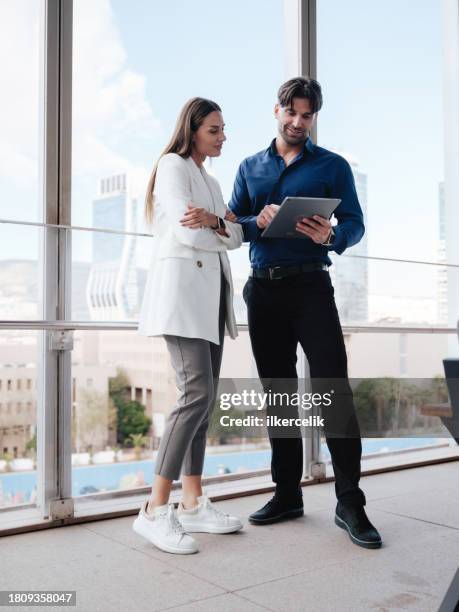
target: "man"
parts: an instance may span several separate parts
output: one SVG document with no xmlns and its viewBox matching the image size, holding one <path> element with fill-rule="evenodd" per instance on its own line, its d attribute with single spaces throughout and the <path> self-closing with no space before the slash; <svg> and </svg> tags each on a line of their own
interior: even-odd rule
<svg viewBox="0 0 459 612">
<path fill-rule="evenodd" d="M 357 196 L 351 168 L 344 158 L 312 143 L 309 135 L 322 104 L 321 86 L 311 78 L 293 78 L 280 87 L 274 112 L 278 125 L 278 134 L 267 149 L 245 159 L 239 167 L 229 207 L 243 227 L 245 241 L 250 241 L 251 272 L 243 292 L 248 310 L 249 333 L 259 376 L 264 381 L 284 381 L 284 388 L 297 379 L 296 364 L 297 344 L 301 344 L 308 360 L 312 383 L 333 379 L 340 387 L 340 402 L 324 416 L 325 433 L 333 464 L 337 499 L 335 523 L 347 531 L 355 544 L 368 548 L 380 548 L 381 537 L 364 511 L 365 495 L 359 487 L 361 451 L 361 439 L 348 379 L 346 351 L 328 268 L 332 264 L 327 251 L 342 253 L 361 239 L 364 233 L 363 215 Z M 302 436 L 281 437 L 269 431 L 272 453 L 271 471 L 276 487 L 275 496 L 262 508 L 248 517 L 252 523 L 262 525 L 304 515 L 300 484 L 302 473 Z M 264 238 L 260 236 L 275 216 L 280 204 L 286 196 L 340 198 L 341 202 L 334 213 L 338 223 L 333 229 L 329 221 L 319 216 L 299 220 L 295 228 L 300 234 L 298 239 Z M 342 420 L 337 436 L 331 434 L 331 423 L 337 418 Z"/>
</svg>

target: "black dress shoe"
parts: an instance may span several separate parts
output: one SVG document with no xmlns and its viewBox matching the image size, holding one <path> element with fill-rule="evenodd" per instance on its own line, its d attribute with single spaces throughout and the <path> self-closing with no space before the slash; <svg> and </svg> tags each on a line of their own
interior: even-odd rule
<svg viewBox="0 0 459 612">
<path fill-rule="evenodd" d="M 381 537 L 377 530 L 370 522 L 366 514 L 363 506 L 352 507 L 344 505 L 338 502 L 336 509 L 335 520 L 335 524 L 343 529 L 347 530 L 350 537 L 353 542 L 361 547 L 373 549 L 381 547 L 382 543 Z"/>
<path fill-rule="evenodd" d="M 263 507 L 249 516 L 249 522 L 253 524 L 269 524 L 281 521 L 300 517 L 304 515 L 303 502 L 301 497 L 295 500 L 283 500 L 274 494 L 274 497 Z"/>
</svg>

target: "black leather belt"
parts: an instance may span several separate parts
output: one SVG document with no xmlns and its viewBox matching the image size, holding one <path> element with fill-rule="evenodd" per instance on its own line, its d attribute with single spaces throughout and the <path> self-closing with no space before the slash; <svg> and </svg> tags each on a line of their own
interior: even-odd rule
<svg viewBox="0 0 459 612">
<path fill-rule="evenodd" d="M 297 275 L 305 272 L 320 271 L 328 271 L 329 265 L 322 263 L 316 262 L 314 263 L 306 263 L 295 266 L 284 267 L 282 266 L 277 266 L 269 268 L 255 269 L 250 270 L 249 276 L 255 278 L 260 278 L 272 280 L 276 280 L 291 276 Z"/>
</svg>

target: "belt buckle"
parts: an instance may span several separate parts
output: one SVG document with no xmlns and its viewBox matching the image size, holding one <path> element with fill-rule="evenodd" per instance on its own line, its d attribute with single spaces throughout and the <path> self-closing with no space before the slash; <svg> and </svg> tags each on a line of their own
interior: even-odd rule
<svg viewBox="0 0 459 612">
<path fill-rule="evenodd" d="M 277 275 L 275 271 L 281 269 L 281 266 L 275 266 L 277 267 L 269 268 L 268 267 L 269 272 L 269 276 L 270 280 L 274 280 L 283 278 L 283 276 L 281 275 Z"/>
</svg>

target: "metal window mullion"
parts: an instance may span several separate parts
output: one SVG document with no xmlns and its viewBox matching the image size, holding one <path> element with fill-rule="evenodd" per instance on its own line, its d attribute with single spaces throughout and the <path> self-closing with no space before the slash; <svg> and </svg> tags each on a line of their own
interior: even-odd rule
<svg viewBox="0 0 459 612">
<path fill-rule="evenodd" d="M 72 0 L 43 0 L 43 70 L 41 84 L 42 157 L 43 215 L 45 223 L 54 224 L 67 223 L 70 216 L 70 205 L 71 105 L 71 37 Z M 39 337 L 39 366 L 43 368 L 38 374 L 39 387 L 37 416 L 40 434 L 37 441 L 38 472 L 37 477 L 37 500 L 45 518 L 50 515 L 50 505 L 52 501 L 70 496 L 71 470 L 71 437 L 70 418 L 71 402 L 69 378 L 70 374 L 70 355 L 68 351 L 54 351 L 50 346 L 53 330 L 45 330 Z M 58 320 L 68 316 L 69 292 L 69 246 L 65 230 L 46 228 L 42 232 L 40 268 L 42 272 L 40 287 L 43 319 L 48 320 Z"/>
<path fill-rule="evenodd" d="M 57 211 L 57 157 L 58 141 L 56 120 L 58 104 L 58 98 L 56 90 L 57 79 L 57 45 L 58 19 L 57 2 L 50 0 L 42 0 L 41 26 L 42 30 L 41 43 L 42 52 L 40 88 L 41 166 L 42 199 L 41 204 L 43 220 L 48 223 L 56 223 L 58 218 Z M 45 329 L 39 336 L 37 377 L 37 503 L 45 518 L 49 515 L 49 501 L 57 496 L 56 426 L 57 402 L 57 390 L 55 383 L 57 376 L 57 356 L 49 350 L 49 338 L 51 331 Z M 56 270 L 58 253 L 57 240 L 57 230 L 43 229 L 40 233 L 39 276 L 40 303 L 44 320 L 54 320 L 57 316 L 57 274 Z"/>
<path fill-rule="evenodd" d="M 317 71 L 316 19 L 316 0 L 284 0 L 284 38 L 286 63 L 285 68 L 285 78 L 289 79 L 298 76 L 309 76 L 315 78 Z M 311 428 L 303 439 L 303 462 L 305 475 L 320 475 L 319 465 L 320 459 L 320 430 L 316 428 Z M 302 386 L 306 385 L 309 378 L 309 364 L 304 353 L 301 349 L 298 353 L 297 371 Z M 315 126 L 311 134 L 311 139 L 317 143 L 317 130 Z"/>
<path fill-rule="evenodd" d="M 317 0 L 300 0 L 300 42 L 299 47 L 300 53 L 299 66 L 301 76 L 308 76 L 315 79 L 317 78 Z M 311 131 L 310 137 L 314 143 L 317 143 L 317 120 Z"/>
<path fill-rule="evenodd" d="M 299 59 L 300 75 L 317 78 L 317 0 L 300 0 L 299 5 Z M 313 426 L 310 431 L 310 435 L 304 438 L 303 450 L 304 454 L 304 474 L 308 476 L 317 478 L 325 476 L 325 466 L 321 460 L 321 428 L 317 426 Z M 310 379 L 310 374 L 309 365 L 306 356 L 304 356 L 303 365 L 304 366 L 303 375 L 305 379 Z M 317 120 L 311 131 L 310 137 L 313 142 L 317 144 Z"/>
<path fill-rule="evenodd" d="M 284 27 L 285 55 L 286 59 L 285 74 L 286 79 L 298 76 L 309 76 L 315 78 L 317 73 L 317 39 L 316 0 L 284 0 Z M 303 438 L 303 458 L 304 474 L 308 476 L 321 476 L 320 451 L 320 439 L 321 433 L 319 428 L 314 427 L 308 431 L 308 435 Z M 301 349 L 298 354 L 297 370 L 299 378 L 303 379 L 300 386 L 307 386 L 310 377 L 308 360 Z M 311 133 L 311 139 L 317 143 L 317 130 L 315 126 Z"/>
<path fill-rule="evenodd" d="M 59 50 L 59 144 L 58 175 L 59 179 L 58 202 L 58 224 L 71 225 L 71 191 L 72 115 L 72 66 L 73 0 L 59 0 L 60 7 Z M 58 470 L 59 498 L 70 498 L 71 494 L 72 416 L 71 375 L 71 349 L 58 352 L 58 446 L 57 450 L 58 460 Z M 58 319 L 65 320 L 71 319 L 71 306 L 72 232 L 62 228 L 59 232 L 58 250 Z"/>
</svg>

